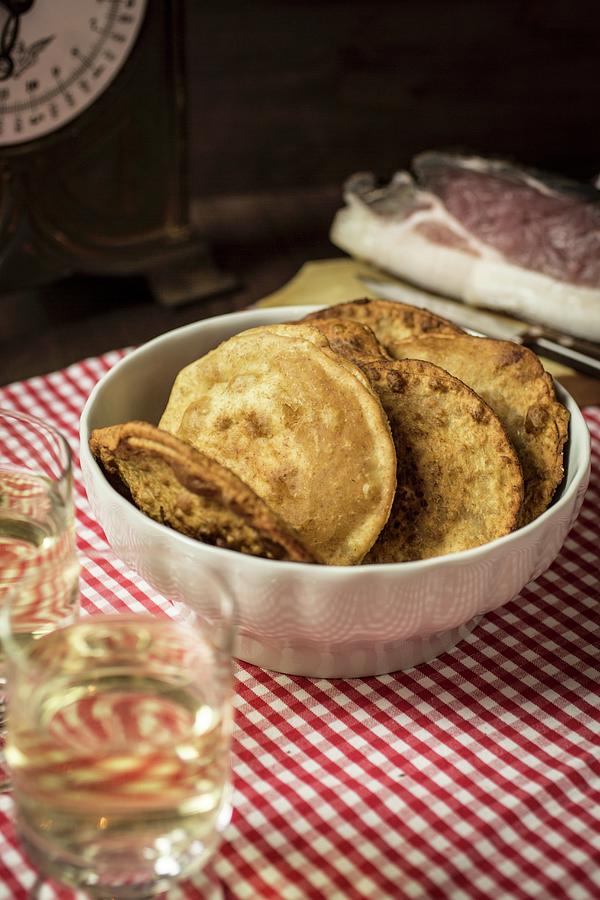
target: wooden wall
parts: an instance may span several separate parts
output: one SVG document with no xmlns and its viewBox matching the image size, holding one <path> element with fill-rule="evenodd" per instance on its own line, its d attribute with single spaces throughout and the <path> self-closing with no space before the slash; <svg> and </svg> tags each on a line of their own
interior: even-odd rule
<svg viewBox="0 0 600 900">
<path fill-rule="evenodd" d="M 487 154 L 501 154 L 525 162 L 587 179 L 600 170 L 600 2 L 553 0 L 415 0 L 408 2 L 339 0 L 188 0 L 188 55 L 192 190 L 199 196 L 337 183 L 356 170 L 369 168 L 385 178 L 420 150 L 438 147 L 463 147 Z"/>
</svg>

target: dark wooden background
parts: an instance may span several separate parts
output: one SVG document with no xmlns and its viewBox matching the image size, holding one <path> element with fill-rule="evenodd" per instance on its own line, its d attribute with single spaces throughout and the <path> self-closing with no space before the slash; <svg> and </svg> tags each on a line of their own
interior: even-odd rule
<svg viewBox="0 0 600 900">
<path fill-rule="evenodd" d="M 190 2 L 190 72 L 194 191 L 203 194 L 339 182 L 356 169 L 371 169 L 384 176 L 407 164 L 414 153 L 428 148 L 457 146 L 587 177 L 600 170 L 600 4 L 547 0 L 372 0 L 238 0 L 234 2 Z"/>
<path fill-rule="evenodd" d="M 286 282 L 306 259 L 340 255 L 328 240 L 329 223 L 341 199 L 341 184 L 350 173 L 367 168 L 385 179 L 423 149 L 452 147 L 501 156 L 587 180 L 600 171 L 600 3 L 547 0 L 418 0 L 411 2 L 332 0 L 187 0 L 188 90 L 190 133 L 190 186 L 198 219 L 219 265 L 237 278 L 235 290 L 175 309 L 158 306 L 143 278 L 115 279 L 78 276 L 36 291 L 0 295 L 0 384 L 38 374 L 114 347 L 135 344 L 189 321 L 247 305 Z"/>
</svg>

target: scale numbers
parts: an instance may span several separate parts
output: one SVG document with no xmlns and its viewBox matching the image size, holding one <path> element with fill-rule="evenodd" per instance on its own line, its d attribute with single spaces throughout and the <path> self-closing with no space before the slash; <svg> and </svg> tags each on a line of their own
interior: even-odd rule
<svg viewBox="0 0 600 900">
<path fill-rule="evenodd" d="M 34 0 L 27 11 L 18 16 L 11 14 L 5 4 L 0 4 L 0 146 L 8 146 L 35 140 L 55 131 L 75 118 L 91 105 L 107 88 L 126 62 L 140 30 L 148 0 Z"/>
</svg>

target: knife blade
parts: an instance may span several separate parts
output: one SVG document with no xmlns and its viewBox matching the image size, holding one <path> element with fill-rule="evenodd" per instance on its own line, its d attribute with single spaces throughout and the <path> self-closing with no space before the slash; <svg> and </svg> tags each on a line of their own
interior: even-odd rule
<svg viewBox="0 0 600 900">
<path fill-rule="evenodd" d="M 521 323 L 498 317 L 459 302 L 436 297 L 413 288 L 364 276 L 359 276 L 362 283 L 378 297 L 405 303 L 430 311 L 477 335 L 515 342 L 527 347 L 538 354 L 554 360 L 593 377 L 600 378 L 600 345 L 535 325 L 525 326 Z"/>
</svg>

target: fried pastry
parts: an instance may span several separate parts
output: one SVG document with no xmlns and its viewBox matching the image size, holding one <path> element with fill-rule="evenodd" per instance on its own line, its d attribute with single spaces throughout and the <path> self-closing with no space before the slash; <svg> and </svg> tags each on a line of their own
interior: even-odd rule
<svg viewBox="0 0 600 900">
<path fill-rule="evenodd" d="M 417 336 L 434 333 L 445 333 L 449 334 L 464 333 L 458 327 L 449 321 L 424 309 L 394 301 L 382 300 L 359 299 L 345 303 L 337 304 L 311 313 L 302 320 L 306 323 L 321 319 L 338 318 L 351 319 L 369 327 L 383 346 L 394 357 L 393 348 L 398 341 Z"/>
<path fill-rule="evenodd" d="M 454 336 L 430 335 L 398 342 L 390 350 L 395 359 L 418 358 L 439 365 L 468 385 L 488 403 L 502 422 L 519 456 L 524 474 L 525 494 L 519 525 L 524 525 L 536 518 L 547 508 L 563 477 L 563 452 L 568 433 L 569 412 L 557 399 L 552 379 L 533 352 L 515 343 L 460 334 Z"/>
<path fill-rule="evenodd" d="M 160 425 L 233 470 L 285 521 L 290 523 L 309 550 L 326 563 L 343 565 L 359 563 L 371 547 L 388 518 L 395 491 L 396 457 L 387 417 L 378 398 L 362 370 L 332 350 L 326 338 L 314 326 L 293 324 L 257 327 L 238 334 L 182 370 L 176 379 Z"/>
<path fill-rule="evenodd" d="M 333 328 L 334 319 L 316 320 L 317 324 L 326 323 L 331 347 L 360 366 L 379 396 L 389 421 L 397 455 L 397 487 L 390 517 L 378 539 L 363 562 L 384 563 L 422 559 L 471 548 L 506 534 L 516 527 L 523 498 L 523 477 L 518 457 L 500 421 L 485 402 L 463 383 L 435 365 L 417 360 L 392 361 L 376 354 L 377 347 L 370 339 L 371 331 L 357 322 L 338 320 L 345 327 Z"/>
<path fill-rule="evenodd" d="M 472 390 L 437 366 L 418 360 L 392 361 L 374 360 L 364 363 L 363 368 L 377 390 L 389 420 L 395 442 L 398 462 L 396 495 L 389 520 L 364 562 L 377 563 L 422 559 L 473 548 L 511 532 L 516 527 L 523 497 L 523 479 L 518 457 L 501 423 L 489 407 Z"/>
<path fill-rule="evenodd" d="M 352 318 L 323 317 L 311 320 L 310 324 L 318 329 L 326 337 L 330 347 L 344 357 L 355 363 L 362 359 L 377 358 L 391 358 L 386 350 L 369 327 Z M 301 321 L 297 326 L 301 328 L 305 322 Z"/>
<path fill-rule="evenodd" d="M 90 438 L 90 449 L 112 485 L 143 512 L 155 520 L 202 542 L 267 558 L 312 563 L 319 562 L 318 558 L 304 547 L 293 531 L 242 481 L 226 467 L 167 433 L 145 422 L 132 421 L 122 424 L 94 430 Z"/>
</svg>

